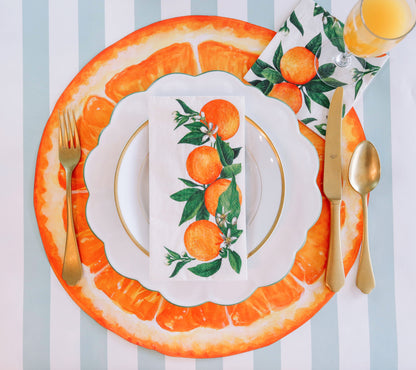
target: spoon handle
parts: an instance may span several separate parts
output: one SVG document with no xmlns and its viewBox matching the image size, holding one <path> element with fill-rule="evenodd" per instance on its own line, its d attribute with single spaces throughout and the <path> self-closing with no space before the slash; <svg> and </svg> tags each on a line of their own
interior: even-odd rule
<svg viewBox="0 0 416 370">
<path fill-rule="evenodd" d="M 342 254 L 341 250 L 340 231 L 340 201 L 331 201 L 331 211 L 330 234 L 330 239 L 328 259 L 327 269 L 326 276 L 326 284 L 334 293 L 340 290 L 344 284 L 345 278 Z"/>
<path fill-rule="evenodd" d="M 372 266 L 370 255 L 369 245 L 368 228 L 368 209 L 366 195 L 362 195 L 363 219 L 363 237 L 358 268 L 356 282 L 357 287 L 365 294 L 369 294 L 375 286 L 375 279 L 373 271 Z"/>
</svg>

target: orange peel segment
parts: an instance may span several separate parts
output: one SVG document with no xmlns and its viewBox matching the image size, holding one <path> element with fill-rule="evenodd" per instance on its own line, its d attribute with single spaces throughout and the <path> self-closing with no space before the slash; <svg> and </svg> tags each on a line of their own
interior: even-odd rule
<svg viewBox="0 0 416 370">
<path fill-rule="evenodd" d="M 329 210 L 325 202 L 318 222 L 310 229 L 304 246 L 297 254 L 292 270 L 282 281 L 260 288 L 244 301 L 227 307 L 208 302 L 195 307 L 180 307 L 166 301 L 159 293 L 148 290 L 138 282 L 122 276 L 111 267 L 105 255 L 104 245 L 89 228 L 85 213 L 85 205 L 88 194 L 83 182 L 82 166 L 74 175 L 75 226 L 85 275 L 77 286 L 70 287 L 60 278 L 65 239 L 65 190 L 59 178 L 60 166 L 58 159 L 58 111 L 75 107 L 79 118 L 77 123 L 85 156 L 96 145 L 101 130 L 107 125 L 115 103 L 130 93 L 146 89 L 155 79 L 172 72 L 195 74 L 214 69 L 228 71 L 241 79 L 274 35 L 273 31 L 241 21 L 218 17 L 191 16 L 166 20 L 138 30 L 101 52 L 82 69 L 61 95 L 45 127 L 39 148 L 35 174 L 34 205 L 41 238 L 51 266 L 65 290 L 83 310 L 100 324 L 131 342 L 173 356 L 196 357 L 219 357 L 255 349 L 279 340 L 311 318 L 334 295 L 325 286 L 324 279 L 328 241 Z M 357 255 L 361 240 L 362 215 L 360 199 L 349 186 L 348 182 L 344 182 L 343 250 L 345 272 L 349 271 Z M 348 161 L 356 144 L 364 139 L 364 133 L 355 111 L 351 110 L 343 120 L 343 170 L 345 175 Z M 322 162 L 325 141 L 300 122 L 300 132 L 312 142 L 318 152 L 321 167 L 316 180 L 322 192 Z"/>
</svg>

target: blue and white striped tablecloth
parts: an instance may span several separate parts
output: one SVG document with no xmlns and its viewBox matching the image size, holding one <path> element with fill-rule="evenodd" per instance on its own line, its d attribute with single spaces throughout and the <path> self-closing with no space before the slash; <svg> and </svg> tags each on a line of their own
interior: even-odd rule
<svg viewBox="0 0 416 370">
<path fill-rule="evenodd" d="M 345 287 L 307 323 L 280 341 L 262 349 L 230 357 L 204 360 L 173 358 L 135 346 L 102 327 L 78 308 L 58 282 L 49 265 L 41 243 L 33 208 L 33 188 L 36 154 L 45 123 L 58 97 L 82 66 L 104 48 L 136 29 L 159 20 L 181 15 L 198 14 L 218 15 L 237 18 L 276 30 L 297 4 L 296 0 L 5 0 L 0 0 L 0 82 L 0 161 L 1 165 L 0 268 L 0 282 L 2 297 L 0 308 L 0 369 L 213 369 L 306 369 L 375 369 L 416 369 L 416 317 L 415 313 L 416 295 L 416 245 L 413 233 L 416 229 L 416 186 L 416 68 L 416 30 L 391 53 L 391 59 L 370 85 L 356 107 L 367 136 L 379 150 L 382 167 L 382 180 L 370 198 L 370 243 L 377 284 L 376 289 L 368 296 L 361 294 L 355 286 L 356 264 L 348 276 Z M 353 4 L 353 0 L 317 0 L 341 20 L 345 18 Z"/>
</svg>

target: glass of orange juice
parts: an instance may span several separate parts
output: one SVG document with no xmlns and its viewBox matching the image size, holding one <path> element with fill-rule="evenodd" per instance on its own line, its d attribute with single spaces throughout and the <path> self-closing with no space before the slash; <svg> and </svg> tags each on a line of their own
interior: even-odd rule
<svg viewBox="0 0 416 370">
<path fill-rule="evenodd" d="M 347 67 L 350 63 L 349 59 L 351 54 L 362 58 L 379 56 L 389 51 L 409 33 L 415 25 L 416 21 L 416 0 L 361 0 L 351 9 L 344 26 L 344 39 L 347 51 L 338 55 L 335 59 L 335 63 L 341 67 Z"/>
</svg>

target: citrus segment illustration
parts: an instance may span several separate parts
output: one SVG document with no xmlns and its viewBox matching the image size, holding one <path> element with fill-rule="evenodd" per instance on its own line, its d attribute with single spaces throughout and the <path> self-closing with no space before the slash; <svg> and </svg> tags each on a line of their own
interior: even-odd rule
<svg viewBox="0 0 416 370">
<path fill-rule="evenodd" d="M 192 47 L 189 43 L 177 43 L 157 51 L 148 58 L 137 65 L 130 66 L 117 74 L 106 84 L 105 90 L 107 95 L 116 102 L 120 101 L 123 97 L 134 92 L 146 90 L 152 82 L 166 74 L 177 72 L 186 73 L 194 75 L 198 73 L 197 67 L 193 52 Z"/>
<path fill-rule="evenodd" d="M 201 261 L 208 261 L 213 259 L 218 256 L 220 251 L 223 240 L 221 236 L 221 231 L 216 224 L 207 220 L 198 220 L 189 225 L 184 234 L 184 243 L 189 255 Z"/>
<path fill-rule="evenodd" d="M 191 178 L 201 184 L 209 184 L 216 180 L 219 176 L 223 167 L 221 163 L 219 155 L 216 149 L 212 147 L 206 146 L 201 146 L 194 149 L 188 156 L 186 163 L 186 168 L 188 173 Z"/>
<path fill-rule="evenodd" d="M 219 198 L 229 186 L 231 181 L 227 179 L 218 179 L 210 185 L 208 187 L 205 191 L 204 198 L 205 206 L 208 211 L 211 215 L 216 216 L 217 207 Z M 237 190 L 239 193 L 239 199 L 241 205 L 242 198 L 241 191 L 237 184 Z"/>
<path fill-rule="evenodd" d="M 259 56 L 260 53 L 255 53 L 246 51 L 227 44 L 215 41 L 206 41 L 198 45 L 198 50 L 199 60 L 201 67 L 201 71 L 204 72 L 214 70 L 221 70 L 229 72 L 243 80 L 243 78 L 246 73 L 251 67 Z"/>
</svg>

